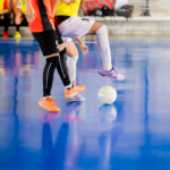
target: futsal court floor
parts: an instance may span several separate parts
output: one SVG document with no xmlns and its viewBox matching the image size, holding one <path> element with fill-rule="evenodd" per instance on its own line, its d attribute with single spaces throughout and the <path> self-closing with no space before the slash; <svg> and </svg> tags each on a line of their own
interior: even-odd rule
<svg viewBox="0 0 170 170">
<path fill-rule="evenodd" d="M 90 52 L 84 56 L 78 46 L 79 58 L 77 66 L 77 84 L 82 84 L 86 85 L 86 90 L 81 94 L 86 98 L 86 102 L 67 102 L 64 97 L 64 88 L 56 70 L 52 92 L 52 96 L 62 111 L 59 113 L 51 113 L 44 110 L 38 106 L 38 102 L 42 94 L 42 73 L 45 61 L 39 48 L 37 43 L 33 40 L 21 40 L 18 44 L 14 39 L 6 40 L 0 39 L 0 170 L 154 170 L 170 170 L 170 40 L 110 40 L 112 56 L 112 61 L 119 71 L 125 75 L 125 81 L 115 81 L 108 78 L 99 76 L 98 72 L 102 64 L 100 55 L 96 45 L 95 40 L 86 40 Z M 105 85 L 113 86 L 117 90 L 118 96 L 116 101 L 111 105 L 102 105 L 98 99 L 97 94 L 100 88 Z"/>
</svg>

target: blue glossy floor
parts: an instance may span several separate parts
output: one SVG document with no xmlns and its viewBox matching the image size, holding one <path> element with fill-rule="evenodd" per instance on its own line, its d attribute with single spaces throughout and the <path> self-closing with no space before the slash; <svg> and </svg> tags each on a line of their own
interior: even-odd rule
<svg viewBox="0 0 170 170">
<path fill-rule="evenodd" d="M 108 78 L 100 77 L 97 73 L 101 66 L 101 59 L 94 40 L 88 40 L 89 54 L 83 55 L 78 47 L 80 55 L 78 60 L 77 79 L 77 84 L 86 84 L 86 90 L 82 94 L 87 100 L 83 103 L 76 102 L 68 103 L 64 98 L 63 86 L 56 71 L 52 92 L 52 96 L 56 101 L 57 106 L 61 109 L 61 113 L 53 113 L 47 112 L 38 106 L 38 102 L 42 94 L 42 73 L 45 62 L 37 43 L 33 40 L 22 40 L 18 43 L 13 40 L 0 40 L 0 170 L 153 170 L 166 170 L 170 169 L 170 98 L 170 80 L 169 76 L 170 64 L 170 40 L 157 41 L 135 40 L 110 40 L 113 61 L 117 67 L 127 78 L 121 82 L 114 81 Z M 97 97 L 98 90 L 105 85 L 110 85 L 116 88 L 118 95 L 116 102 L 111 105 L 104 105 L 103 107 Z"/>
</svg>

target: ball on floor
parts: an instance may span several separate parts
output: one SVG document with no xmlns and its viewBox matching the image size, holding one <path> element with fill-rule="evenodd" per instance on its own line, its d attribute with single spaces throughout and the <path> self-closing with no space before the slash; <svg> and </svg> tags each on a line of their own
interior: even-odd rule
<svg viewBox="0 0 170 170">
<path fill-rule="evenodd" d="M 108 85 L 106 86 L 101 87 L 98 93 L 98 97 L 99 99 L 102 103 L 103 104 L 111 104 L 115 101 L 117 97 L 117 93 L 115 89 L 111 86 Z"/>
</svg>

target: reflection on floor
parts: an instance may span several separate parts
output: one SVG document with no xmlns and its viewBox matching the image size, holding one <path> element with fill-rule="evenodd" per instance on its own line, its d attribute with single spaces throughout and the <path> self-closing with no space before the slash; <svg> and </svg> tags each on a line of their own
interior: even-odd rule
<svg viewBox="0 0 170 170">
<path fill-rule="evenodd" d="M 142 40 L 110 40 L 113 62 L 117 67 L 126 77 L 125 81 L 119 82 L 106 78 L 100 77 L 97 73 L 101 66 L 101 58 L 94 41 L 88 39 L 89 54 L 83 55 L 79 47 L 79 57 L 77 73 L 77 83 L 86 85 L 86 90 L 83 94 L 87 100 L 83 103 L 79 102 L 68 103 L 64 98 L 63 86 L 56 71 L 52 94 L 58 106 L 62 109 L 60 113 L 52 113 L 42 110 L 37 103 L 42 94 L 42 72 L 45 62 L 39 48 L 37 43 L 33 40 L 22 40 L 18 43 L 13 40 L 4 41 L 0 39 L 0 147 L 0 170 L 88 170 L 152 170 L 150 169 L 159 170 L 170 169 L 169 155 L 170 141 L 170 136 L 169 132 L 170 124 L 170 89 L 169 69 L 170 57 L 170 40 L 158 41 L 154 40 L 150 41 Z M 112 105 L 102 105 L 97 98 L 97 92 L 103 85 L 110 85 L 116 88 L 118 95 L 116 102 Z"/>
</svg>

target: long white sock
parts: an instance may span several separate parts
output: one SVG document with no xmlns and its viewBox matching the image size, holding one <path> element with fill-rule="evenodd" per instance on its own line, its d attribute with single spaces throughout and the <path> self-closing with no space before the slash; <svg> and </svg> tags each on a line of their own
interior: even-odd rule
<svg viewBox="0 0 170 170">
<path fill-rule="evenodd" d="M 97 40 L 97 45 L 100 51 L 102 58 L 103 65 L 106 71 L 110 71 L 112 69 L 111 56 L 110 46 L 108 36 L 108 31 L 106 26 L 104 25 L 96 32 Z"/>
<path fill-rule="evenodd" d="M 67 56 L 67 64 L 69 73 L 69 77 L 72 84 L 75 80 L 75 85 L 76 83 L 76 66 L 78 58 L 78 56 L 72 57 Z"/>
</svg>

